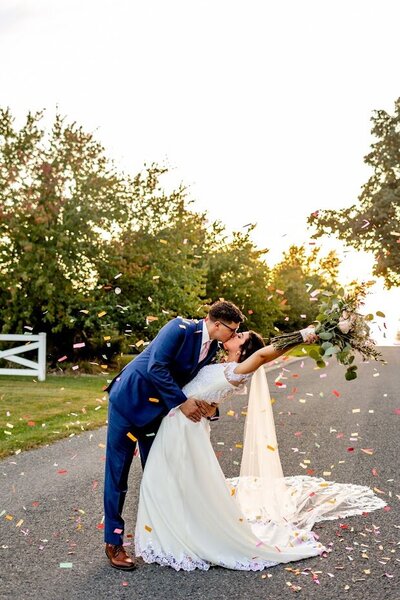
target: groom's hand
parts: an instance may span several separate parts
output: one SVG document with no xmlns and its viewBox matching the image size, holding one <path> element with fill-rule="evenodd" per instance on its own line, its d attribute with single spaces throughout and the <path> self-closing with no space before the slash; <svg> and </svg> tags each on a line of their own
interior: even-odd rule
<svg viewBox="0 0 400 600">
<path fill-rule="evenodd" d="M 204 401 L 196 400 L 196 404 L 200 409 L 203 417 L 208 418 L 209 418 L 214 416 L 216 412 L 217 404 L 213 403 L 209 404 L 208 402 Z"/>
<path fill-rule="evenodd" d="M 196 400 L 192 398 L 188 398 L 184 403 L 180 405 L 180 409 L 187 418 L 194 422 L 200 422 L 203 415 L 200 408 L 197 404 Z"/>
</svg>

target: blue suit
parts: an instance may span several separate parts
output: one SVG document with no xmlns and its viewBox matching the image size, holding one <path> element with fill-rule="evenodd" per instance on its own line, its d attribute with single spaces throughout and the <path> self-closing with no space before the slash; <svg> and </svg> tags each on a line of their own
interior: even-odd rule
<svg viewBox="0 0 400 600">
<path fill-rule="evenodd" d="M 161 329 L 156 337 L 140 355 L 128 364 L 106 389 L 109 393 L 109 408 L 104 495 L 105 523 L 105 542 L 115 544 L 122 544 L 124 523 L 121 515 L 126 494 L 128 476 L 137 439 L 143 467 L 156 433 L 164 416 L 173 408 L 181 404 L 187 399 L 181 388 L 195 376 L 201 367 L 209 363 L 215 355 L 219 344 L 214 340 L 204 361 L 198 362 L 201 348 L 203 321 L 195 322 L 178 317 L 169 322 Z"/>
</svg>

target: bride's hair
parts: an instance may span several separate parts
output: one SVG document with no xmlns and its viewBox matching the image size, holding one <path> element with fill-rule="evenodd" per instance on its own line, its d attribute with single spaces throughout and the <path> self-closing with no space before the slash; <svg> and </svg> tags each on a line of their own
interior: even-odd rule
<svg viewBox="0 0 400 600">
<path fill-rule="evenodd" d="M 257 333 L 255 331 L 249 330 L 249 336 L 246 340 L 241 347 L 241 351 L 240 356 L 238 362 L 242 362 L 245 360 L 255 352 L 265 346 L 263 338 Z"/>
</svg>

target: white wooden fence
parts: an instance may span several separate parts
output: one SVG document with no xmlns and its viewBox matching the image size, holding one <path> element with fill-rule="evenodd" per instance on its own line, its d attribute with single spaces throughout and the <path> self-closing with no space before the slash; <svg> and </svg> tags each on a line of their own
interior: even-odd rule
<svg viewBox="0 0 400 600">
<path fill-rule="evenodd" d="M 26 344 L 4 350 L 0 350 L 0 358 L 29 368 L 22 369 L 16 368 L 0 368 L 0 375 L 10 375 L 33 376 L 37 376 L 40 382 L 46 380 L 46 333 L 40 333 L 37 335 L 0 334 L 0 341 L 22 341 Z M 24 358 L 18 355 L 37 349 L 37 362 Z"/>
</svg>

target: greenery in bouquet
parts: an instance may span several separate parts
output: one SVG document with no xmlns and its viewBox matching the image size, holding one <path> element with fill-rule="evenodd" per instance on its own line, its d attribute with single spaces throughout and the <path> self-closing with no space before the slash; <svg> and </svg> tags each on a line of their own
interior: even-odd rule
<svg viewBox="0 0 400 600">
<path fill-rule="evenodd" d="M 372 282 L 358 284 L 354 282 L 350 291 L 346 293 L 341 289 L 337 293 L 323 292 L 324 299 L 319 306 L 319 313 L 314 323 L 315 327 L 315 332 L 318 336 L 318 342 L 309 346 L 305 345 L 303 350 L 316 361 L 317 366 L 325 367 L 325 359 L 335 356 L 340 364 L 347 366 L 345 377 L 349 381 L 357 378 L 357 367 L 354 363 L 356 353 L 359 353 L 364 361 L 372 359 L 383 361 L 382 357 L 370 335 L 370 327 L 369 322 L 375 318 L 373 314 L 362 315 L 358 310 L 363 306 L 368 289 Z M 285 334 L 272 338 L 271 343 L 277 348 L 288 348 L 303 341 L 299 332 L 291 334 Z M 379 310 L 375 315 L 382 317 L 386 316 Z"/>
</svg>

